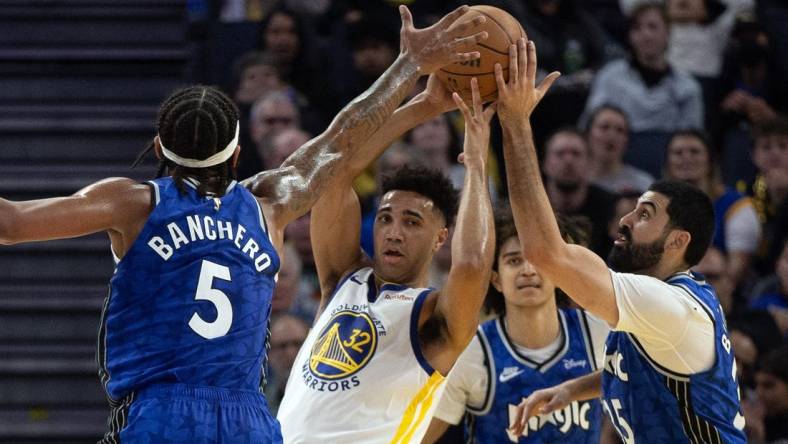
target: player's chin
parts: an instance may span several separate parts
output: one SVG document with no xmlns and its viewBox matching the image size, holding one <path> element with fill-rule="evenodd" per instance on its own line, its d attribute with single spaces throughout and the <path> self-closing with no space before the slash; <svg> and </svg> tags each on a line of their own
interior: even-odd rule
<svg viewBox="0 0 788 444">
<path fill-rule="evenodd" d="M 387 282 L 397 283 L 401 281 L 403 277 L 406 273 L 406 269 L 401 262 L 396 262 L 392 263 L 389 261 L 378 259 L 375 264 L 375 274 L 381 279 Z"/>
</svg>

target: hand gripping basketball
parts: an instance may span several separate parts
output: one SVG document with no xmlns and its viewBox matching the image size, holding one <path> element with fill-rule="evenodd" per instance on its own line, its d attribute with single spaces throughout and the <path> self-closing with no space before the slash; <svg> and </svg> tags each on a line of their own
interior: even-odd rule
<svg viewBox="0 0 788 444">
<path fill-rule="evenodd" d="M 487 20 L 484 16 L 479 15 L 456 26 L 451 26 L 461 17 L 471 9 L 467 6 L 462 6 L 448 14 L 432 26 L 422 29 L 416 29 L 413 24 L 412 15 L 406 6 L 401 5 L 399 9 L 401 14 L 402 24 L 400 35 L 401 39 L 401 53 L 410 57 L 418 68 L 421 75 L 429 74 L 448 64 L 458 62 L 465 62 L 477 59 L 480 55 L 478 51 L 466 51 L 466 49 L 487 38 L 487 33 L 483 31 L 479 32 L 477 28 Z"/>
<path fill-rule="evenodd" d="M 495 100 L 497 92 L 494 70 L 495 64 L 501 64 L 504 71 L 504 77 L 508 80 L 509 49 L 510 45 L 526 35 L 520 23 L 512 16 L 504 10 L 487 5 L 476 5 L 471 7 L 469 12 L 457 20 L 453 26 L 458 26 L 465 23 L 478 14 L 482 15 L 487 19 L 477 30 L 487 32 L 488 38 L 483 42 L 461 48 L 466 51 L 478 51 L 480 55 L 478 59 L 458 62 L 441 68 L 436 74 L 441 81 L 453 92 L 457 92 L 469 104 L 472 100 L 470 78 L 477 78 L 479 91 L 483 102 Z"/>
</svg>

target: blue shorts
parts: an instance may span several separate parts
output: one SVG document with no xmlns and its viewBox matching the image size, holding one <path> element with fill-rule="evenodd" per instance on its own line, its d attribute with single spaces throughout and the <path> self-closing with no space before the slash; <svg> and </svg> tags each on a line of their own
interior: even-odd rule
<svg viewBox="0 0 788 444">
<path fill-rule="evenodd" d="M 211 387 L 198 387 L 176 384 L 162 384 L 146 388 L 135 394 L 129 409 L 126 423 L 120 432 L 120 443 L 149 444 L 257 444 L 282 443 L 280 425 L 269 412 L 267 404 L 262 394 L 250 391 L 243 391 Z"/>
</svg>

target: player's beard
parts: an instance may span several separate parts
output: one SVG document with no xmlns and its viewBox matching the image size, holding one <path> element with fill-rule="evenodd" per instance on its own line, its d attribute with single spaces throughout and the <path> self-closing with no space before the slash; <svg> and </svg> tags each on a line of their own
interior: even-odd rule
<svg viewBox="0 0 788 444">
<path fill-rule="evenodd" d="M 615 271 L 620 272 L 631 273 L 649 269 L 656 265 L 661 259 L 663 255 L 665 241 L 667 237 L 667 233 L 665 233 L 658 239 L 653 242 L 645 244 L 637 244 L 632 242 L 631 231 L 626 227 L 619 228 L 619 233 L 624 235 L 628 242 L 623 246 L 614 245 L 608 256 L 608 265 Z"/>
</svg>

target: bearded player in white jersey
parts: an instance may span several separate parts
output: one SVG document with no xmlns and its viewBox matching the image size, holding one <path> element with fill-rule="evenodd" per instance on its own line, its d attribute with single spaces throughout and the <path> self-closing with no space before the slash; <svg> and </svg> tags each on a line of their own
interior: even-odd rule
<svg viewBox="0 0 788 444">
<path fill-rule="evenodd" d="M 444 386 L 444 378 L 475 333 L 480 308 L 487 289 L 495 244 L 493 221 L 486 168 L 492 105 L 483 110 L 475 79 L 472 110 L 456 95 L 450 96 L 434 77 L 430 79 L 426 91 L 396 112 L 359 158 L 357 173 L 375 156 L 379 155 L 390 142 L 413 126 L 453 107 L 452 98 L 464 115 L 466 126 L 463 163 L 466 171 L 452 245 L 452 266 L 444 289 L 425 289 L 432 256 L 445 242 L 457 207 L 456 194 L 447 178 L 430 170 L 405 168 L 386 181 L 374 225 L 375 256 L 366 258 L 359 246 L 361 210 L 350 179 L 326 192 L 312 211 L 311 238 L 322 295 L 319 315 L 293 366 L 278 416 L 285 443 L 420 443 Z"/>
</svg>

